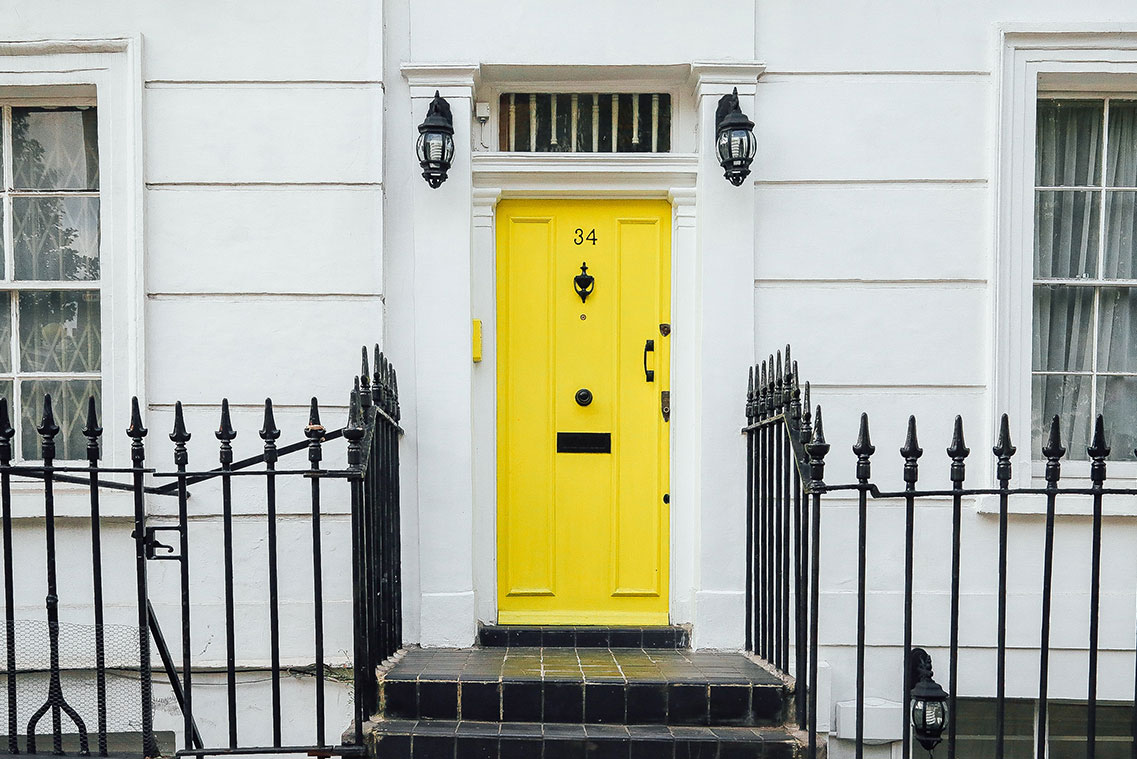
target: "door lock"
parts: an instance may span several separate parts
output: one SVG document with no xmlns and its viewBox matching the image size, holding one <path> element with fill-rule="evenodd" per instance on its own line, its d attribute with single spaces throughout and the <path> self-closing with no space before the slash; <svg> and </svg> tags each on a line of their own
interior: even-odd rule
<svg viewBox="0 0 1137 759">
<path fill-rule="evenodd" d="M 582 388 L 577 391 L 575 395 L 575 400 L 578 405 L 585 407 L 591 404 L 593 400 L 593 395 L 590 390 L 586 388 Z"/>
<path fill-rule="evenodd" d="M 661 413 L 664 422 L 669 422 L 671 412 L 670 395 L 670 391 L 662 391 L 660 395 L 661 401 Z"/>
</svg>

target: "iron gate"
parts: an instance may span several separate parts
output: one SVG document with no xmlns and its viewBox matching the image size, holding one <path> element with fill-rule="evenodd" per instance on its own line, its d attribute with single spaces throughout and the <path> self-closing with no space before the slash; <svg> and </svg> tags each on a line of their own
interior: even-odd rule
<svg viewBox="0 0 1137 759">
<path fill-rule="evenodd" d="M 402 635 L 399 534 L 399 409 L 396 372 L 377 348 L 372 366 L 364 348 L 361 372 L 350 391 L 346 426 L 329 430 L 322 425 L 318 400 L 312 398 L 301 441 L 282 445 L 272 400 L 264 401 L 260 453 L 235 461 L 234 441 L 238 435 L 228 401 L 223 399 L 216 432 L 218 466 L 191 468 L 186 412 L 176 403 L 171 434 L 173 469 L 148 466 L 147 434 L 139 402 L 134 398 L 129 426 L 130 466 L 117 467 L 100 464 L 103 434 L 94 397 L 89 400 L 85 428 L 87 465 L 56 461 L 57 423 L 50 396 L 44 397 L 37 462 L 15 462 L 8 402 L 0 398 L 0 480 L 5 618 L 3 671 L 8 754 L 36 753 L 47 740 L 53 753 L 162 755 L 155 724 L 153 660 L 156 655 L 181 715 L 182 744 L 175 753 L 185 756 L 269 753 L 353 754 L 362 752 L 363 723 L 378 708 L 374 668 L 400 648 Z M 327 737 L 328 683 L 331 678 L 350 682 L 353 722 L 343 739 Z M 282 679 L 310 680 L 310 693 L 301 700 L 316 712 L 309 738 L 298 740 L 298 721 L 286 716 Z M 224 685 L 224 732 L 201 728 L 198 678 L 219 677 Z M 257 704 L 254 683 L 267 671 L 271 703 L 265 724 L 240 724 L 241 707 Z M 155 608 L 178 610 L 179 634 L 168 642 Z M 132 551 L 133 569 L 107 580 L 105 568 Z M 327 598 L 327 582 L 348 583 L 351 591 L 342 599 Z M 326 552 L 350 541 L 349 557 L 338 567 Z M 307 466 L 283 466 L 287 456 L 307 452 Z M 337 518 L 349 534 L 337 542 L 328 537 Z M 281 582 L 282 573 L 308 577 L 306 583 Z M 253 623 L 260 612 L 268 613 L 263 628 Z M 335 452 L 327 445 L 341 439 L 347 444 Z M 190 505 L 199 493 L 207 509 Z M 251 572 L 250 556 L 265 563 Z M 327 467 L 325 456 L 343 463 Z"/>
</svg>

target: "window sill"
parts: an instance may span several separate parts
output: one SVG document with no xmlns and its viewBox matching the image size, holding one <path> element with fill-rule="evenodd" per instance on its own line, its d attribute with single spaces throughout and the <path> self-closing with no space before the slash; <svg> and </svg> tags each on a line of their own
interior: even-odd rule
<svg viewBox="0 0 1137 759">
<path fill-rule="evenodd" d="M 1092 497 L 1088 495 L 1061 495 L 1056 499 L 1055 512 L 1058 517 L 1092 517 Z M 1046 512 L 1046 495 L 1012 495 L 1008 503 L 1008 514 L 1013 515 L 1044 516 Z M 1137 517 L 1137 496 L 1113 495 L 1103 498 L 1103 517 Z M 976 513 L 997 516 L 999 512 L 1000 498 L 996 495 L 981 495 L 975 497 Z M 1062 484 L 1067 487 L 1089 487 L 1089 481 L 1063 480 Z M 1137 486 L 1137 482 L 1113 482 L 1117 487 L 1130 487 Z M 1045 487 L 1044 482 L 1030 482 L 1030 487 Z"/>
</svg>

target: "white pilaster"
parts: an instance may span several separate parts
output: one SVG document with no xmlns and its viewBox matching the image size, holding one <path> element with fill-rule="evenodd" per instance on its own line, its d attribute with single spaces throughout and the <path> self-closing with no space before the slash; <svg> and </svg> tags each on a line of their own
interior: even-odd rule
<svg viewBox="0 0 1137 759">
<path fill-rule="evenodd" d="M 473 366 L 474 494 L 474 580 L 476 612 L 479 621 L 496 622 L 496 518 L 497 514 L 496 403 L 496 269 L 495 210 L 502 191 L 498 188 L 479 188 L 473 189 L 472 289 L 473 318 L 482 321 L 482 361 Z"/>
<path fill-rule="evenodd" d="M 465 646 L 474 643 L 476 628 L 473 583 L 473 476 L 471 308 L 471 219 L 472 185 L 470 157 L 473 87 L 477 67 L 456 65 L 426 67 L 409 65 L 402 68 L 410 86 L 413 124 L 421 123 L 436 89 L 449 103 L 453 113 L 455 153 L 447 181 L 436 190 L 423 181 L 413 182 L 415 362 L 419 547 L 421 590 L 421 645 L 426 646 Z M 405 149 L 413 151 L 418 132 L 406 136 Z"/>
<path fill-rule="evenodd" d="M 714 146 L 716 108 L 720 98 L 737 87 L 743 112 L 754 115 L 757 79 L 763 68 L 755 64 L 710 64 L 692 65 L 698 120 L 698 151 L 700 158 L 697 185 L 698 261 L 692 286 L 698 305 L 699 385 L 692 434 L 696 436 L 699 460 L 696 490 L 698 547 L 694 645 L 701 648 L 741 648 L 744 639 L 745 519 L 745 444 L 741 435 L 747 371 L 754 358 L 754 186 L 751 180 L 737 188 L 724 178 Z"/>
</svg>

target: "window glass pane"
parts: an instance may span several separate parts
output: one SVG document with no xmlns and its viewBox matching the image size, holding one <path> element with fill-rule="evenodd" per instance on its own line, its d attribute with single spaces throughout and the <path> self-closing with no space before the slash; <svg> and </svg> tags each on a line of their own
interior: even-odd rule
<svg viewBox="0 0 1137 759">
<path fill-rule="evenodd" d="M 1102 130 L 1104 100 L 1039 100 L 1037 111 L 1036 142 L 1036 186 L 1044 187 L 1059 186 L 1087 186 L 1100 184 Z"/>
<path fill-rule="evenodd" d="M 11 323 L 10 292 L 0 292 L 0 372 L 7 373 L 12 371 L 11 360 Z"/>
<path fill-rule="evenodd" d="M 24 371 L 49 372 L 99 372 L 101 349 L 100 296 L 99 291 L 26 291 L 19 294 L 20 369 Z"/>
<path fill-rule="evenodd" d="M 1037 191 L 1036 195 L 1035 212 L 1034 273 L 1036 278 L 1083 278 L 1096 276 L 1099 251 L 1101 193 L 1092 191 Z"/>
<path fill-rule="evenodd" d="M 1105 200 L 1105 210 L 1106 220 L 1104 268 L 1101 277 L 1113 279 L 1128 279 L 1137 278 L 1137 192 L 1121 191 L 1108 191 Z"/>
<path fill-rule="evenodd" d="M 1088 458 L 1086 451 L 1089 438 L 1091 406 L 1092 381 L 1090 376 L 1080 375 L 1035 375 L 1032 379 L 1032 455 L 1035 460 L 1043 459 L 1041 451 L 1046 441 L 1053 416 L 1059 416 L 1063 442 L 1068 452 L 1068 459 L 1083 460 Z"/>
<path fill-rule="evenodd" d="M 1111 448 L 1110 459 L 1134 459 L 1134 451 L 1137 447 L 1137 377 L 1104 376 L 1098 378 L 1097 391 L 1097 411 L 1103 415 L 1107 436 L 1107 442 Z"/>
<path fill-rule="evenodd" d="M 1092 329 L 1094 288 L 1086 286 L 1034 285 L 1033 370 L 1038 371 L 1089 371 L 1092 367 Z"/>
<path fill-rule="evenodd" d="M 1106 165 L 1106 185 L 1114 187 L 1137 187 L 1137 102 L 1131 101 L 1111 100 L 1109 107 L 1109 126 Z"/>
<path fill-rule="evenodd" d="M 1082 759 L 1086 756 L 1087 708 L 1085 704 L 1051 704 L 1049 708 L 1049 758 L 1054 759 Z M 1126 705 L 1102 705 L 1097 706 L 1095 753 L 1100 759 L 1128 759 L 1131 755 L 1130 721 L 1133 707 Z"/>
<path fill-rule="evenodd" d="M 98 190 L 99 182 L 96 109 L 63 108 L 55 109 L 33 108 L 12 108 L 13 136 L 13 184 L 16 189 L 63 189 Z"/>
<path fill-rule="evenodd" d="M 1137 371 L 1137 289 L 1124 287 L 1103 287 L 1101 291 L 1099 310 L 1100 324 L 1098 338 L 1098 371 L 1113 371 L 1132 372 Z"/>
<path fill-rule="evenodd" d="M 15 278 L 21 280 L 99 280 L 99 199 L 90 197 L 15 197 L 12 202 L 13 212 L 13 242 L 15 261 Z"/>
<path fill-rule="evenodd" d="M 962 759 L 989 759 L 995 755 L 995 701 L 991 699 L 960 699 L 957 703 L 956 723 L 958 727 L 957 744 L 957 758 Z M 1005 715 L 1005 759 L 1033 759 L 1034 702 L 1007 700 Z"/>
<path fill-rule="evenodd" d="M 96 399 L 96 407 L 101 403 L 101 383 L 97 380 L 21 380 L 21 417 L 22 421 L 21 442 L 22 455 L 26 459 L 41 459 L 40 438 L 36 429 L 42 419 L 44 394 L 52 395 L 53 413 L 61 432 L 55 437 L 57 459 L 81 460 L 86 458 L 86 440 L 82 434 L 86 421 L 86 410 L 88 398 L 93 395 Z"/>
</svg>

